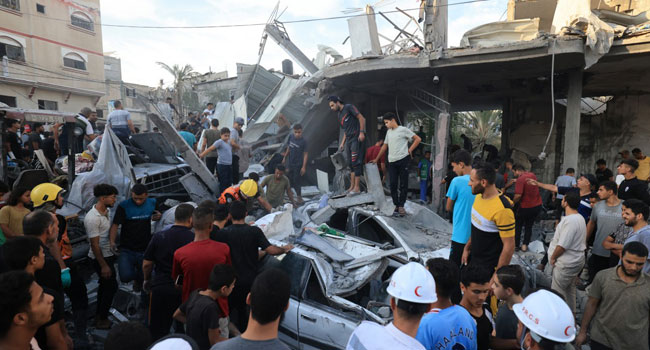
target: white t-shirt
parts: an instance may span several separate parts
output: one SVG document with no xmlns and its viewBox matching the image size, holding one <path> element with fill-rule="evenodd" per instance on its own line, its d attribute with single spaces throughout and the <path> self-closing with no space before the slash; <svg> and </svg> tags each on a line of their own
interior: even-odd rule
<svg viewBox="0 0 650 350">
<path fill-rule="evenodd" d="M 94 206 L 86 215 L 84 219 L 84 224 L 89 242 L 91 238 L 99 237 L 99 246 L 103 257 L 114 256 L 110 248 L 109 231 L 111 224 L 107 211 L 106 215 L 102 215 Z M 91 259 L 95 259 L 95 255 L 90 247 L 88 255 Z"/>
<path fill-rule="evenodd" d="M 584 263 L 586 246 L 586 226 L 584 217 L 579 214 L 573 214 L 563 217 L 557 227 L 553 238 L 550 244 L 548 252 L 549 259 L 558 245 L 564 248 L 565 252 L 557 259 L 556 265 L 563 267 L 575 267 L 576 265 Z"/>
<path fill-rule="evenodd" d="M 388 129 L 387 134 L 386 132 L 385 142 L 388 146 L 388 162 L 395 162 L 400 160 L 404 158 L 409 155 L 408 150 L 408 143 L 416 133 L 407 128 L 399 125 L 396 129 Z"/>
<path fill-rule="evenodd" d="M 86 117 L 80 114 L 77 115 L 77 116 L 79 120 L 83 121 L 86 125 L 85 134 L 88 135 L 93 135 L 94 133 L 94 131 L 91 124 Z"/>
<path fill-rule="evenodd" d="M 351 336 L 345 350 L 399 350 L 403 349 L 414 350 L 425 350 L 424 346 L 414 338 L 404 333 L 395 327 L 392 322 L 385 327 L 373 322 L 363 321 L 355 330 Z"/>
</svg>

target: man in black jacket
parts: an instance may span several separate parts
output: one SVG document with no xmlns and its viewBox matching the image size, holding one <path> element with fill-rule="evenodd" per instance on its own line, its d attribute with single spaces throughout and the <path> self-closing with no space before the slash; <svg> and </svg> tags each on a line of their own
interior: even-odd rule
<svg viewBox="0 0 650 350">
<path fill-rule="evenodd" d="M 638 167 L 638 161 L 634 159 L 629 158 L 621 161 L 618 167 L 618 173 L 624 176 L 625 180 L 619 185 L 618 192 L 618 197 L 624 201 L 628 199 L 637 199 L 642 201 L 648 205 L 650 205 L 650 194 L 648 191 L 648 184 L 645 182 L 640 180 L 636 177 L 635 172 Z"/>
</svg>

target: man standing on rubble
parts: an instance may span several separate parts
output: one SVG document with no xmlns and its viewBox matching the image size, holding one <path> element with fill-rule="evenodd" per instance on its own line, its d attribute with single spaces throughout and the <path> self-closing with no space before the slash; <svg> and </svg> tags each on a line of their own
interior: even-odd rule
<svg viewBox="0 0 650 350">
<path fill-rule="evenodd" d="M 408 176 L 409 164 L 412 158 L 412 153 L 419 144 L 422 139 L 408 128 L 398 125 L 396 114 L 388 112 L 382 117 L 387 130 L 385 142 L 376 158 L 372 161 L 377 164 L 387 149 L 388 151 L 388 166 L 391 196 L 397 212 L 401 216 L 406 214 L 404 207 L 408 190 Z M 412 146 L 408 146 L 409 140 L 413 141 Z"/>
<path fill-rule="evenodd" d="M 298 123 L 293 126 L 293 134 L 289 136 L 287 143 L 287 148 L 284 154 L 283 162 L 286 166 L 289 180 L 291 188 L 295 189 L 297 196 L 297 204 L 302 204 L 303 200 L 301 196 L 302 177 L 305 174 L 308 157 L 307 147 L 307 143 L 302 135 L 303 129 L 301 124 Z"/>
<path fill-rule="evenodd" d="M 245 123 L 244 118 L 240 117 L 236 117 L 233 123 L 233 127 L 230 130 L 230 143 L 232 147 L 232 183 L 235 184 L 239 183 L 240 179 L 239 166 L 240 155 L 241 145 L 240 138 L 240 134 Z"/>
<path fill-rule="evenodd" d="M 340 126 L 345 132 L 338 151 L 343 151 L 347 141 L 347 154 L 351 169 L 351 182 L 350 187 L 347 191 L 348 195 L 355 195 L 360 193 L 360 177 L 363 173 L 363 164 L 365 149 L 366 125 L 366 121 L 364 117 L 353 104 L 346 104 L 337 96 L 330 96 L 328 98 L 330 109 L 338 113 L 338 119 Z"/>
<path fill-rule="evenodd" d="M 515 248 L 515 221 L 512 201 L 497 190 L 494 184 L 496 176 L 494 168 L 488 163 L 479 163 L 471 172 L 469 185 L 476 196 L 472 209 L 471 221 L 472 227 L 471 236 L 464 248 L 462 259 L 462 264 L 475 263 L 489 267 L 493 272 L 502 266 L 509 265 Z"/>
</svg>

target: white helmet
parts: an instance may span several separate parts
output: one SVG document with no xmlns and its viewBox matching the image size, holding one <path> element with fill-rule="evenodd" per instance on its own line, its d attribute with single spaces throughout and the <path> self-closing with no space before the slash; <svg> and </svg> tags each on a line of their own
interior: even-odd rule
<svg viewBox="0 0 650 350">
<path fill-rule="evenodd" d="M 437 301 L 435 282 L 431 274 L 425 267 L 418 263 L 411 262 L 402 266 L 395 271 L 392 276 L 387 291 L 389 294 L 397 299 L 415 303 L 426 304 L 433 303 Z"/>
<path fill-rule="evenodd" d="M 557 295 L 547 290 L 539 290 L 525 298 L 522 303 L 513 305 L 513 310 L 519 320 L 533 333 L 543 338 L 560 343 L 567 343 L 572 342 L 575 338 L 576 333 L 574 316 L 569 307 L 563 299 Z"/>
</svg>

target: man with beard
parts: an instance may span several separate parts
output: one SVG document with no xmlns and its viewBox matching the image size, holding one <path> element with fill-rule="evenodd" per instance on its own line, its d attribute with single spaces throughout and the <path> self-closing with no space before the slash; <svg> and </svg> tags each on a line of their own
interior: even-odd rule
<svg viewBox="0 0 650 350">
<path fill-rule="evenodd" d="M 588 329 L 591 323 L 591 349 L 595 350 L 604 349 L 648 349 L 648 336 L 650 305 L 650 278 L 642 272 L 648 256 L 648 249 L 641 242 L 630 242 L 625 245 L 622 252 L 621 265 L 601 271 L 596 276 L 588 292 L 589 298 L 585 309 L 579 334 L 576 338 L 576 347 L 579 348 L 586 342 Z"/>
<path fill-rule="evenodd" d="M 515 222 L 514 213 L 512 209 L 513 205 L 510 199 L 498 191 L 495 185 L 496 172 L 489 163 L 479 163 L 471 170 L 469 185 L 476 196 L 472 209 L 471 221 L 472 225 L 470 238 L 465 246 L 461 262 L 466 265 L 470 262 L 488 267 L 493 272 L 502 266 L 509 265 L 515 248 Z"/>
<path fill-rule="evenodd" d="M 84 219 L 84 224 L 90 244 L 90 248 L 88 255 L 99 278 L 99 285 L 97 293 L 97 299 L 96 328 L 101 329 L 109 329 L 111 324 L 108 319 L 108 315 L 113 299 L 118 287 L 116 277 L 114 264 L 116 258 L 110 244 L 109 233 L 111 224 L 109 216 L 109 208 L 112 208 L 116 202 L 118 191 L 115 187 L 107 184 L 100 184 L 95 186 L 93 191 L 97 202 L 87 214 Z"/>
<path fill-rule="evenodd" d="M 626 226 L 630 227 L 634 230 L 626 240 L 625 244 L 636 241 L 644 244 L 646 248 L 650 246 L 650 227 L 647 222 L 650 212 L 650 208 L 644 203 L 638 200 L 628 200 L 623 203 L 623 209 L 622 216 Z M 643 271 L 646 274 L 650 273 L 650 264 L 646 264 Z"/>
</svg>

